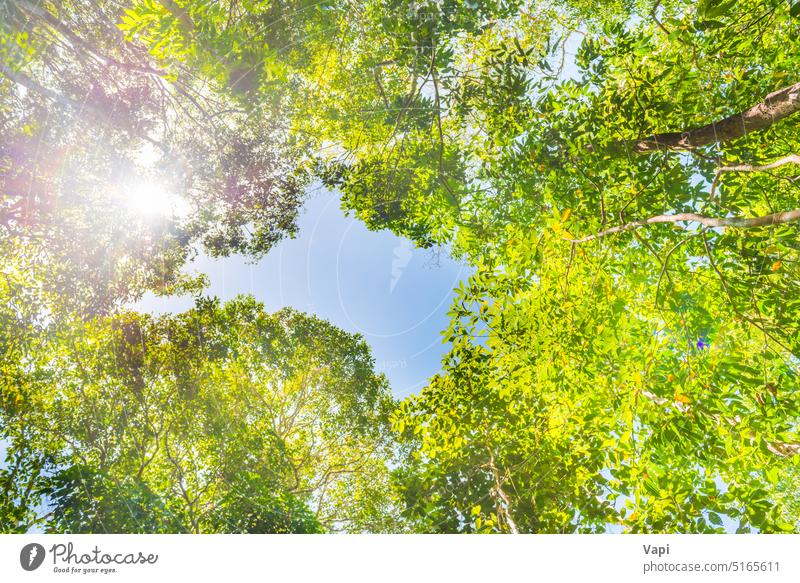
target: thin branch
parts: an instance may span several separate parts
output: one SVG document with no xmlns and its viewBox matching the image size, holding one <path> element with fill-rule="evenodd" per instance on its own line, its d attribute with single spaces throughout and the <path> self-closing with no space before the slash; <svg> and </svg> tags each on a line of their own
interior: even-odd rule
<svg viewBox="0 0 800 583">
<path fill-rule="evenodd" d="M 668 264 L 672 255 L 677 249 L 690 240 L 699 234 L 696 234 L 682 239 L 669 250 L 666 255 L 662 264 L 662 269 L 660 273 L 656 288 L 655 297 L 655 303 L 658 307 L 658 299 L 663 278 L 665 274 L 671 283 L 672 280 L 668 272 Z"/>
<path fill-rule="evenodd" d="M 445 176 L 444 165 L 444 137 L 441 116 L 441 105 L 438 80 L 436 73 L 436 51 L 435 44 L 432 51 L 431 74 L 433 84 L 435 100 L 436 116 L 436 121 L 439 138 L 438 165 L 439 179 L 443 186 L 449 202 L 456 210 L 460 210 L 460 205 Z"/>
<path fill-rule="evenodd" d="M 44 86 L 21 72 L 12 70 L 4 64 L 0 64 L 0 73 L 16 84 L 44 96 L 73 111 L 80 117 L 86 119 L 89 113 L 93 113 L 97 120 L 107 125 L 119 128 L 119 124 L 112 123 L 109 113 L 91 104 L 87 101 L 82 102 L 57 92 Z M 133 136 L 148 142 L 160 149 L 167 155 L 171 155 L 170 151 L 163 143 L 132 127 L 121 128 Z"/>
<path fill-rule="evenodd" d="M 767 449 L 774 454 L 783 457 L 789 457 L 800 454 L 800 443 L 782 442 L 776 442 L 767 442 Z"/>
<path fill-rule="evenodd" d="M 771 339 L 778 345 L 790 354 L 794 355 L 794 351 L 770 333 L 761 323 L 745 314 L 738 308 L 736 304 L 729 286 L 724 276 L 718 267 L 713 257 L 705 232 L 702 232 L 703 243 L 710 265 L 719 279 L 732 308 L 740 317 L 761 331 Z"/>
<path fill-rule="evenodd" d="M 379 90 L 379 92 L 385 107 L 388 109 L 390 108 L 390 104 L 385 92 L 383 86 L 380 73 L 381 69 L 380 67 L 373 67 L 373 76 Z"/>
<path fill-rule="evenodd" d="M 723 173 L 738 172 L 763 172 L 778 168 L 788 164 L 800 164 L 800 155 L 795 154 L 791 154 L 770 163 L 761 165 L 746 164 L 742 164 L 727 166 L 723 166 L 717 169 L 714 179 L 711 186 L 709 198 L 712 202 L 714 200 L 716 191 Z"/>
<path fill-rule="evenodd" d="M 781 457 L 790 457 L 800 454 L 800 443 L 792 442 L 770 441 L 765 441 L 766 448 L 772 453 Z M 640 394 L 652 402 L 662 407 L 669 406 L 673 406 L 682 412 L 686 413 L 692 410 L 692 405 L 677 402 L 658 396 L 651 392 L 643 389 Z M 741 418 L 729 418 L 718 415 L 712 415 L 718 423 L 726 423 L 733 428 L 738 427 L 741 423 Z M 756 437 L 754 433 L 751 433 L 750 438 Z"/>
<path fill-rule="evenodd" d="M 634 229 L 651 224 L 687 222 L 700 224 L 709 227 L 726 227 L 751 228 L 781 224 L 793 222 L 800 220 L 800 209 L 795 209 L 790 211 L 780 212 L 758 217 L 748 218 L 730 217 L 718 218 L 705 216 L 694 213 L 683 213 L 668 215 L 659 215 L 642 220 L 636 221 L 613 227 L 579 239 L 567 239 L 572 243 L 582 243 L 601 238 L 609 235 Z"/>
<path fill-rule="evenodd" d="M 487 444 L 486 448 L 489 454 L 489 462 L 487 466 L 491 472 L 494 479 L 495 484 L 491 491 L 497 502 L 496 507 L 499 515 L 502 515 L 509 529 L 512 534 L 519 534 L 519 530 L 512 516 L 512 504 L 510 499 L 503 489 L 502 484 L 507 478 L 501 478 L 498 468 L 496 467 L 493 453 Z"/>
<path fill-rule="evenodd" d="M 74 32 L 68 25 L 61 21 L 45 10 L 25 2 L 20 2 L 19 5 L 23 10 L 36 17 L 42 18 L 46 23 L 66 37 L 76 49 L 82 48 L 102 62 L 105 66 L 113 66 L 124 70 L 142 73 L 159 77 L 163 77 L 167 75 L 167 71 L 158 69 L 145 65 L 120 61 L 107 55 L 102 53 L 97 47 Z"/>
<path fill-rule="evenodd" d="M 800 165 L 800 155 L 795 154 L 791 154 L 767 164 L 762 165 L 744 164 L 720 167 L 717 171 L 717 174 L 728 172 L 761 172 L 771 170 L 789 164 L 796 164 Z"/>
</svg>

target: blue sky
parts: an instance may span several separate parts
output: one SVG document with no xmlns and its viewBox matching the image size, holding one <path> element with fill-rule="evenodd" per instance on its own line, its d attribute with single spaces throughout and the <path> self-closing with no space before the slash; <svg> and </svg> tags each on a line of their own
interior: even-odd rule
<svg viewBox="0 0 800 583">
<path fill-rule="evenodd" d="M 411 242 L 386 231 L 372 233 L 357 219 L 345 216 L 339 205 L 338 194 L 317 188 L 312 189 L 299 222 L 299 232 L 296 238 L 282 242 L 260 261 L 253 265 L 242 257 L 215 259 L 201 257 L 187 269 L 208 274 L 212 284 L 206 293 L 228 300 L 239 294 L 252 294 L 272 311 L 288 306 L 323 317 L 346 331 L 360 333 L 372 347 L 377 370 L 386 374 L 397 397 L 403 397 L 422 388 L 429 377 L 438 371 L 441 357 L 447 347 L 442 343 L 440 331 L 446 328 L 453 287 L 472 272 L 467 265 L 453 260 L 442 250 L 434 251 L 414 248 Z M 162 298 L 149 294 L 134 306 L 139 310 L 155 313 L 183 311 L 193 305 L 191 297 Z"/>
</svg>

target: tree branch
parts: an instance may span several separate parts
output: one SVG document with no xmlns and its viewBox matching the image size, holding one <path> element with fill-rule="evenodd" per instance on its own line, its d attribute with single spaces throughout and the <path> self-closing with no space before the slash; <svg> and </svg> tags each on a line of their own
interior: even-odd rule
<svg viewBox="0 0 800 583">
<path fill-rule="evenodd" d="M 158 69 L 145 65 L 120 61 L 101 52 L 101 50 L 93 44 L 79 36 L 66 24 L 58 19 L 47 11 L 26 2 L 20 2 L 19 6 L 30 15 L 43 19 L 48 25 L 66 37 L 76 50 L 83 49 L 102 62 L 105 66 L 113 66 L 128 71 L 138 72 L 159 77 L 163 77 L 167 75 L 166 71 Z"/>
<path fill-rule="evenodd" d="M 728 172 L 759 172 L 771 170 L 788 164 L 800 164 L 800 155 L 795 154 L 791 154 L 767 164 L 761 165 L 743 164 L 721 167 L 717 170 L 717 174 Z"/>
<path fill-rule="evenodd" d="M 133 127 L 122 127 L 118 124 L 112 122 L 111 117 L 107 112 L 91 104 L 87 101 L 82 102 L 41 85 L 35 80 L 21 72 L 12 70 L 4 64 L 0 64 L 0 74 L 16 84 L 43 96 L 74 112 L 77 116 L 89 121 L 99 121 L 106 125 L 122 129 L 131 135 L 148 142 L 160 149 L 169 156 L 173 155 L 166 145 L 145 133 L 139 131 Z M 95 119 L 91 119 L 90 112 Z"/>
<path fill-rule="evenodd" d="M 791 154 L 767 164 L 762 165 L 744 164 L 725 166 L 718 168 L 711 186 L 709 199 L 714 201 L 716 191 L 723 173 L 736 172 L 762 172 L 772 170 L 788 164 L 800 164 L 800 155 L 795 154 Z"/>
<path fill-rule="evenodd" d="M 609 149 L 613 151 L 628 150 L 635 154 L 641 154 L 669 150 L 690 150 L 717 142 L 728 142 L 750 133 L 764 129 L 800 110 L 800 83 L 796 83 L 769 94 L 764 100 L 741 112 L 703 126 L 679 132 L 669 132 L 656 134 L 631 141 L 617 142 Z"/>
<path fill-rule="evenodd" d="M 726 279 L 714 260 L 705 232 L 701 232 L 704 246 L 710 265 L 718 278 L 729 301 L 732 308 L 738 316 L 761 331 L 778 345 L 790 354 L 794 356 L 794 351 L 780 340 L 771 334 L 760 322 L 741 311 L 737 306 Z"/>
<path fill-rule="evenodd" d="M 773 441 L 766 441 L 766 448 L 772 453 L 781 457 L 790 457 L 800 454 L 800 443 Z M 692 409 L 691 405 L 669 400 L 658 396 L 647 390 L 643 390 L 639 393 L 652 402 L 660 406 L 664 406 L 673 405 L 677 409 L 685 413 Z M 733 427 L 737 427 L 742 423 L 740 418 L 733 419 L 724 417 L 720 415 L 713 415 L 718 422 L 724 422 Z M 751 438 L 756 434 L 752 433 Z"/>
<path fill-rule="evenodd" d="M 460 206 L 459 201 L 452 190 L 446 178 L 444 168 L 444 139 L 441 116 L 441 105 L 438 80 L 436 73 L 436 51 L 435 44 L 432 51 L 431 74 L 433 82 L 436 113 L 436 121 L 439 138 L 438 159 L 438 172 L 439 180 L 444 187 L 446 196 L 449 202 L 456 210 L 460 210 Z"/>
<path fill-rule="evenodd" d="M 513 534 L 519 534 L 519 530 L 511 514 L 512 510 L 512 504 L 510 499 L 503 489 L 502 484 L 506 478 L 501 479 L 498 469 L 495 464 L 494 456 L 490 448 L 487 445 L 487 450 L 489 454 L 489 462 L 487 466 L 490 470 L 494 479 L 495 484 L 490 493 L 495 497 L 497 502 L 496 507 L 499 515 L 503 516 L 510 532 Z"/>
<path fill-rule="evenodd" d="M 683 213 L 668 215 L 659 215 L 642 220 L 636 221 L 613 227 L 579 239 L 567 239 L 572 243 L 582 243 L 601 238 L 611 234 L 622 232 L 648 225 L 650 224 L 688 222 L 698 223 L 707 227 L 726 227 L 749 228 L 759 227 L 800 221 L 800 208 L 789 211 L 775 213 L 759 217 L 748 218 L 730 217 L 718 218 L 705 216 L 694 213 Z"/>
</svg>

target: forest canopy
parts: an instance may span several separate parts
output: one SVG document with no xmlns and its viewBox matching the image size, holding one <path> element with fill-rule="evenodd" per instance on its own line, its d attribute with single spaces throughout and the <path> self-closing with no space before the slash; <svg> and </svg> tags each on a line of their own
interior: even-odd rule
<svg viewBox="0 0 800 583">
<path fill-rule="evenodd" d="M 800 3 L 783 0 L 622 0 L 599 3 L 580 0 L 302 0 L 0 0 L 0 431 L 6 459 L 0 467 L 0 530 L 64 532 L 790 532 L 799 530 L 797 489 L 800 458 L 800 134 Z M 310 185 L 322 183 L 340 197 L 342 210 L 376 231 L 388 230 L 421 246 L 445 249 L 475 272 L 455 289 L 441 369 L 419 393 L 395 402 L 363 339 L 313 316 L 286 309 L 272 315 L 248 296 L 224 304 L 206 293 L 207 278 L 184 271 L 196 255 L 261 257 L 293 234 Z M 159 317 L 133 312 L 128 305 L 146 293 L 196 295 L 193 310 Z"/>
</svg>

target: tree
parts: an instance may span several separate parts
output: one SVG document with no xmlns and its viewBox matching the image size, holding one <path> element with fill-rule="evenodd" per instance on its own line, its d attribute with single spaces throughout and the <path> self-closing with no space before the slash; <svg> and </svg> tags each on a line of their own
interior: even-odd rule
<svg viewBox="0 0 800 583">
<path fill-rule="evenodd" d="M 794 130 L 800 95 L 790 73 L 797 61 L 787 40 L 799 34 L 796 8 L 784 2 L 713 2 L 660 2 L 618 6 L 599 16 L 586 4 L 479 6 L 463 18 L 454 4 L 427 4 L 391 29 L 381 21 L 378 2 L 359 11 L 359 24 L 341 25 L 372 41 L 338 48 L 331 70 L 309 81 L 323 106 L 301 118 L 334 144 L 320 160 L 323 178 L 342 190 L 344 204 L 373 228 L 389 228 L 424 245 L 446 241 L 483 271 L 453 311 L 453 348 L 439 377 L 397 417 L 397 426 L 410 432 L 420 474 L 408 473 L 411 514 L 439 517 L 422 528 L 474 529 L 487 524 L 504 531 L 598 529 L 613 521 L 635 531 L 717 530 L 725 517 L 739 520 L 741 529 L 780 530 L 789 527 L 771 508 L 769 491 L 784 460 L 798 454 L 796 380 L 798 347 L 797 194 L 792 176 L 797 148 Z M 536 480 L 573 457 L 575 491 L 565 500 Z M 575 434 L 531 436 L 532 427 L 555 423 L 531 417 L 561 420 L 569 410 Z M 564 351 L 565 378 L 549 379 L 553 350 Z M 569 43 L 580 45 L 572 70 L 563 67 Z M 593 503 L 600 494 L 615 507 Z"/>
<path fill-rule="evenodd" d="M 418 396 L 402 404 L 394 420 L 411 444 L 415 470 L 406 477 L 410 515 L 426 530 L 498 530 L 504 532 L 596 532 L 616 523 L 633 532 L 720 532 L 727 517 L 741 530 L 778 531 L 793 528 L 769 493 L 795 454 L 798 374 L 795 362 L 748 322 L 738 319 L 718 287 L 710 284 L 702 272 L 686 265 L 661 304 L 653 303 L 652 292 L 660 273 L 646 246 L 622 255 L 573 252 L 559 233 L 549 230 L 537 242 L 517 237 L 503 266 L 486 263 L 458 294 L 447 339 L 454 343 L 441 372 Z M 536 277 L 531 279 L 530 264 L 538 265 Z"/>
<path fill-rule="evenodd" d="M 112 150 L 131 161 L 144 143 L 157 150 L 162 164 L 149 170 L 177 180 L 192 210 L 186 219 L 145 223 L 121 237 L 92 212 L 101 189 L 84 188 L 73 213 L 48 214 L 50 197 L 64 191 L 63 176 L 87 177 L 86 167 L 51 176 L 28 146 L 3 188 L 7 254 L 17 261 L 5 284 L 12 308 L 0 314 L 14 325 L 2 338 L 14 378 L 30 379 L 23 350 L 50 324 L 32 279 L 54 294 L 53 306 L 100 314 L 142 289 L 197 289 L 203 283 L 181 280 L 179 270 L 200 241 L 214 254 L 241 251 L 256 255 L 292 229 L 301 185 L 313 176 L 340 191 L 343 208 L 374 229 L 388 228 L 424 246 L 446 245 L 477 272 L 458 292 L 445 340 L 452 344 L 441 371 L 420 394 L 403 402 L 392 418 L 409 458 L 395 471 L 409 518 L 419 530 L 527 532 L 601 531 L 613 523 L 635 532 L 719 531 L 733 520 L 741 531 L 790 531 L 792 500 L 785 493 L 800 452 L 797 381 L 800 332 L 797 181 L 798 59 L 792 43 L 800 34 L 800 4 L 777 0 L 624 0 L 598 10 L 593 2 L 342 0 L 327 2 L 136 0 L 127 5 L 11 7 L 3 32 L 6 117 L 15 140 L 29 131 L 46 144 L 68 143 L 110 176 Z M 389 527 L 378 495 L 362 506 L 345 500 L 359 481 L 341 484 L 338 507 L 362 521 L 357 507 L 384 517 L 375 522 Z M 15 502 L 31 494 L 10 464 L 3 477 L 16 487 Z M 33 193 L 37 215 L 22 214 L 20 183 Z M 44 104 L 58 104 L 65 117 L 43 127 Z M 153 487 L 128 484 L 132 499 L 148 499 Z M 295 498 L 269 497 L 274 508 L 295 508 Z M 201 380 L 183 376 L 179 391 L 192 393 Z M 46 270 L 24 261 L 45 252 L 50 259 Z M 38 451 L 32 437 L 19 434 L 19 449 Z M 91 235 L 73 258 L 73 244 L 81 232 Z M 88 127 L 114 146 L 99 150 Z M 43 38 L 58 40 L 61 48 L 45 49 Z M 249 514 L 230 500 L 231 516 Z M 272 491 L 266 476 L 253 491 Z M 126 380 L 131 387 L 144 386 L 135 374 Z"/>
<path fill-rule="evenodd" d="M 53 532 L 315 532 L 321 530 L 396 530 L 398 522 L 382 513 L 391 507 L 387 464 L 393 455 L 386 421 L 392 402 L 385 379 L 373 372 L 373 360 L 364 341 L 325 322 L 287 309 L 270 316 L 253 299 L 241 298 L 222 306 L 217 300 L 200 301 L 191 312 L 157 318 L 129 312 L 58 326 L 30 357 L 25 385 L 17 385 L 18 395 L 4 395 L 12 403 L 3 410 L 3 438 L 9 441 L 8 467 L 15 469 L 4 485 L 8 494 L 27 486 L 31 499 L 24 515 L 4 513 L 4 530 L 24 529 L 35 523 Z M 350 497 L 383 500 L 354 514 L 348 511 Z M 45 508 L 31 521 L 31 509 Z M 36 472 L 22 470 L 35 464 Z"/>
<path fill-rule="evenodd" d="M 798 92 L 788 72 L 796 61 L 785 40 L 798 32 L 797 12 L 785 3 L 689 3 L 650 4 L 634 18 L 588 19 L 589 27 L 573 26 L 582 38 L 572 78 L 554 81 L 523 62 L 524 43 L 510 65 L 525 86 L 501 107 L 490 100 L 511 86 L 500 67 L 485 74 L 496 83 L 476 90 L 481 101 L 466 102 L 454 86 L 445 127 L 453 127 L 461 112 L 485 121 L 478 136 L 450 135 L 457 144 L 468 144 L 481 190 L 468 198 L 482 216 L 482 226 L 454 239 L 480 270 L 455 303 L 448 338 L 454 343 L 442 373 L 397 418 L 396 423 L 410 435 L 420 470 L 408 478 L 411 516 L 449 516 L 448 522 L 421 521 L 425 528 L 515 531 L 603 530 L 611 522 L 635 532 L 696 532 L 722 530 L 725 517 L 738 522 L 740 530 L 780 531 L 794 528 L 771 491 L 798 456 L 797 359 L 797 194 L 790 172 L 795 161 Z M 566 488 L 553 493 L 550 486 L 554 472 Z"/>
<path fill-rule="evenodd" d="M 101 314 L 148 291 L 196 291 L 203 282 L 191 281 L 179 270 L 201 249 L 215 257 L 241 252 L 258 258 L 282 238 L 293 235 L 305 176 L 291 152 L 279 95 L 253 103 L 199 69 L 181 65 L 170 55 L 171 68 L 161 67 L 145 42 L 122 29 L 125 6 L 115 2 L 23 2 L 3 3 L 0 29 L 2 66 L 0 70 L 0 169 L 0 230 L 4 263 L 15 265 L 52 297 L 49 307 Z"/>
</svg>

